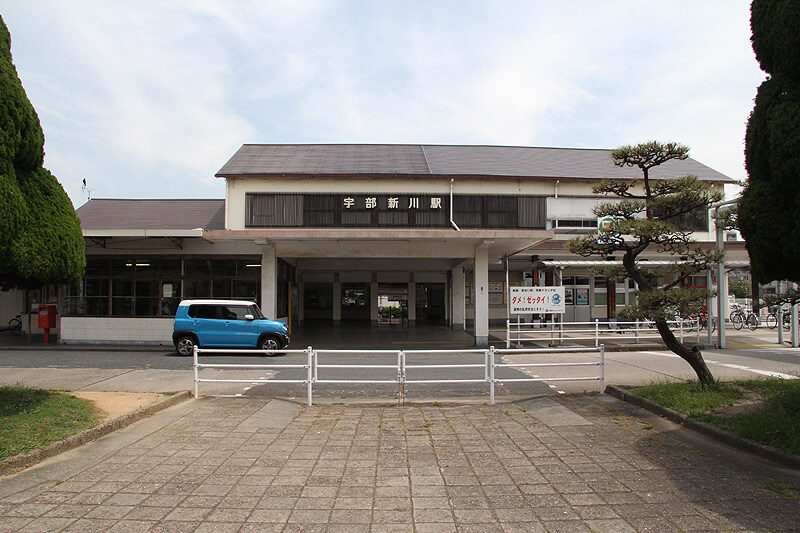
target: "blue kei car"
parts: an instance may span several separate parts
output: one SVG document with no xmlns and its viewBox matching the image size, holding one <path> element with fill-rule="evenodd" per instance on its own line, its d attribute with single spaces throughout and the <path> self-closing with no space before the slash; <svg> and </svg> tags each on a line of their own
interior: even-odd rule
<svg viewBox="0 0 800 533">
<path fill-rule="evenodd" d="M 191 355 L 195 346 L 208 348 L 213 347 L 244 348 L 274 351 L 286 347 L 289 343 L 288 327 L 285 322 L 267 319 L 256 304 L 250 301 L 224 300 L 184 300 L 179 304 L 174 321 L 173 340 L 177 353 L 181 355 Z"/>
</svg>

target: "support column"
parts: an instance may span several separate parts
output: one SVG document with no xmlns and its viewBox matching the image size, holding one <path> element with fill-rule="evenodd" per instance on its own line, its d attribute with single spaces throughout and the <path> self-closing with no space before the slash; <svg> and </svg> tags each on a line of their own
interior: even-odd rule
<svg viewBox="0 0 800 533">
<path fill-rule="evenodd" d="M 607 318 L 609 319 L 616 318 L 616 283 L 608 277 L 606 277 L 607 309 Z"/>
<path fill-rule="evenodd" d="M 332 290 L 333 294 L 333 325 L 340 325 L 341 321 L 341 286 L 340 277 L 339 273 L 335 273 L 334 278 Z"/>
<path fill-rule="evenodd" d="M 488 247 L 484 244 L 480 244 L 475 251 L 474 278 L 474 287 L 475 299 L 474 303 L 475 325 L 475 340 L 476 346 L 488 346 L 489 314 L 488 281 Z"/>
<path fill-rule="evenodd" d="M 274 319 L 278 318 L 277 315 L 277 258 L 275 246 L 267 244 L 262 246 L 261 263 L 261 310 L 267 318 Z"/>
<path fill-rule="evenodd" d="M 452 280 L 451 284 L 452 296 L 452 307 L 451 311 L 452 315 L 452 329 L 457 330 L 461 330 L 465 329 L 465 322 L 466 312 L 465 308 L 466 294 L 466 288 L 465 271 L 463 265 L 452 269 Z"/>
<path fill-rule="evenodd" d="M 298 294 L 297 299 L 296 306 L 298 310 L 298 324 L 303 326 L 304 322 L 304 275 L 301 271 L 298 274 Z"/>
<path fill-rule="evenodd" d="M 372 273 L 372 280 L 370 284 L 370 320 L 373 327 L 378 325 L 379 313 L 378 301 L 379 295 L 379 290 L 377 278 L 377 273 Z"/>
<path fill-rule="evenodd" d="M 416 284 L 414 280 L 414 273 L 409 273 L 409 279 L 407 287 L 408 327 L 416 327 Z"/>
</svg>

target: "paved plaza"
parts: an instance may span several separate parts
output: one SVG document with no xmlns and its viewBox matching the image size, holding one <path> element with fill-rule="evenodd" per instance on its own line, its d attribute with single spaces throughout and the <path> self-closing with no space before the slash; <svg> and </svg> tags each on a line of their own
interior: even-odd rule
<svg viewBox="0 0 800 533">
<path fill-rule="evenodd" d="M 783 496 L 772 488 L 800 484 L 800 475 L 742 452 L 734 451 L 606 395 L 540 397 L 522 402 L 494 405 L 329 405 L 308 407 L 290 402 L 264 398 L 204 398 L 189 401 L 22 472 L 0 478 L 0 531 L 324 531 L 328 532 L 391 531 L 427 532 L 472 531 L 750 531 L 797 530 L 800 522 L 800 501 Z"/>
</svg>

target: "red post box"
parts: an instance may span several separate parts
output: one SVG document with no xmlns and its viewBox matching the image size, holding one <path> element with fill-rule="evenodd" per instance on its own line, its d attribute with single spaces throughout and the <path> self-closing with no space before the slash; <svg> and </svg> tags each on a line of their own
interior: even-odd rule
<svg viewBox="0 0 800 533">
<path fill-rule="evenodd" d="M 49 343 L 50 339 L 50 329 L 56 327 L 56 305 L 40 305 L 38 308 L 38 327 L 44 330 L 44 343 Z"/>
</svg>

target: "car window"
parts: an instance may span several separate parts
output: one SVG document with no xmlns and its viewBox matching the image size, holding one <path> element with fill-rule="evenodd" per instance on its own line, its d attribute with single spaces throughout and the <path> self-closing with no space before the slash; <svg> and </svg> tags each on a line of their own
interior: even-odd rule
<svg viewBox="0 0 800 533">
<path fill-rule="evenodd" d="M 253 315 L 255 319 L 264 319 L 266 318 L 260 310 L 256 305 L 252 305 L 250 306 L 249 307 L 249 313 Z"/>
<path fill-rule="evenodd" d="M 216 306 L 214 305 L 201 305 L 196 304 L 194 305 L 190 305 L 188 311 L 188 315 L 190 318 L 217 319 Z"/>
<path fill-rule="evenodd" d="M 245 320 L 245 315 L 250 314 L 248 306 L 242 305 L 220 305 L 221 313 L 223 319 L 236 320 Z"/>
</svg>

